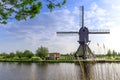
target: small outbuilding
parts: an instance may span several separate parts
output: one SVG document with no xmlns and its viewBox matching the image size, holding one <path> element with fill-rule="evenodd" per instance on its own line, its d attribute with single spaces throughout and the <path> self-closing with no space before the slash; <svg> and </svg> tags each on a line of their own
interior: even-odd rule
<svg viewBox="0 0 120 80">
<path fill-rule="evenodd" d="M 60 57 L 60 53 L 49 53 L 47 57 L 47 59 L 52 60 L 56 60 Z"/>
</svg>

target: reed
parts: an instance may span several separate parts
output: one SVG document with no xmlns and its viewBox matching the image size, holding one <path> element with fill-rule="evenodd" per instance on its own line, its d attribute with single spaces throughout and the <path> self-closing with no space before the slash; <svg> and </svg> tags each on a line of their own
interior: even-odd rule
<svg viewBox="0 0 120 80">
<path fill-rule="evenodd" d="M 80 68 L 82 76 L 81 74 L 81 76 L 82 80 L 120 80 L 120 74 L 119 76 L 120 72 L 119 67 L 120 64 L 118 63 L 101 63 L 93 62 L 95 63 L 83 62 L 79 61 Z M 108 66 L 109 65 L 111 66 Z"/>
</svg>

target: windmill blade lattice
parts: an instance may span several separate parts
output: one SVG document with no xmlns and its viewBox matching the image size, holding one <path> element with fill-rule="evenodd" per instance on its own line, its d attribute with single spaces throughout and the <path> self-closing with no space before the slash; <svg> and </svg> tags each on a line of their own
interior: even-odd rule
<svg viewBox="0 0 120 80">
<path fill-rule="evenodd" d="M 89 30 L 89 34 L 110 34 L 110 30 L 108 29 L 91 29 L 93 30 Z"/>
</svg>

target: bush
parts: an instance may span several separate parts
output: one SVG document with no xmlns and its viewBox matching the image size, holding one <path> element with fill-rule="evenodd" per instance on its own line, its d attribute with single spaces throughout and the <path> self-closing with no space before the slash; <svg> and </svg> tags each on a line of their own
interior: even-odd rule
<svg viewBox="0 0 120 80">
<path fill-rule="evenodd" d="M 120 57 L 116 57 L 115 60 L 120 60 Z"/>
<path fill-rule="evenodd" d="M 18 58 L 17 56 L 12 59 L 14 60 L 20 60 L 19 57 Z"/>
<path fill-rule="evenodd" d="M 30 58 L 34 55 L 31 51 L 27 50 L 25 50 L 23 54 L 24 57 L 26 57 Z"/>
<path fill-rule="evenodd" d="M 43 60 L 39 57 L 38 57 L 35 56 L 30 59 L 33 61 L 41 61 Z"/>
</svg>

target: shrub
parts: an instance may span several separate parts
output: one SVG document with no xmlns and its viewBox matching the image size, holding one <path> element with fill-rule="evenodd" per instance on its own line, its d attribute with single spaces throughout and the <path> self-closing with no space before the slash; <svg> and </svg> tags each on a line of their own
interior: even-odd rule
<svg viewBox="0 0 120 80">
<path fill-rule="evenodd" d="M 33 61 L 41 61 L 43 60 L 39 57 L 38 57 L 35 56 L 30 59 Z"/>
<path fill-rule="evenodd" d="M 120 57 L 116 57 L 115 60 L 120 60 Z"/>
</svg>

